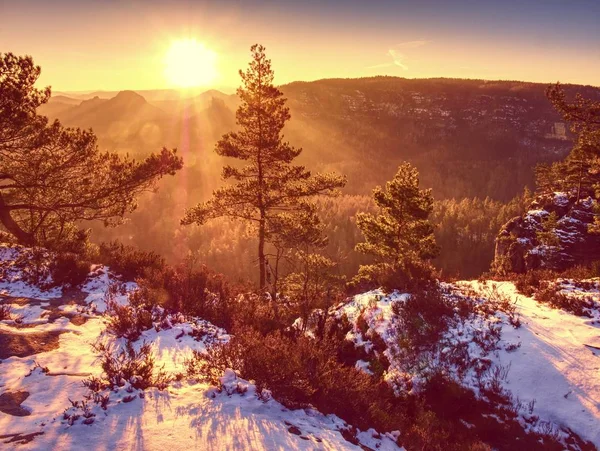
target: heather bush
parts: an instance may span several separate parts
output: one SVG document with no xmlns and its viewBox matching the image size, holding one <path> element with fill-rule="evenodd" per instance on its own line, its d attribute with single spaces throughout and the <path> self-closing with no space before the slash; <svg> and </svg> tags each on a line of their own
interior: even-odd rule
<svg viewBox="0 0 600 451">
<path fill-rule="evenodd" d="M 133 296 L 131 302 L 135 305 L 142 305 L 148 308 L 159 306 L 169 311 L 201 317 L 219 326 L 226 327 L 231 325 L 231 319 L 234 297 L 227 283 L 222 275 L 213 272 L 203 265 L 196 268 L 191 263 L 187 262 L 176 266 L 165 265 L 157 269 L 152 269 L 147 272 L 145 277 L 138 279 L 139 290 Z"/>
<path fill-rule="evenodd" d="M 446 450 L 487 449 L 472 432 L 455 418 L 444 418 L 431 410 L 418 398 L 412 395 L 404 394 L 397 396 L 389 385 L 379 377 L 370 375 L 339 362 L 340 342 L 338 338 L 343 328 L 334 327 L 325 331 L 323 339 L 315 339 L 302 335 L 290 334 L 279 331 L 264 334 L 247 327 L 237 329 L 229 343 L 212 346 L 206 354 L 197 352 L 186 363 L 187 374 L 218 385 L 220 377 L 227 368 L 233 368 L 240 377 L 254 381 L 257 386 L 257 393 L 274 398 L 291 408 L 313 407 L 326 414 L 335 414 L 354 426 L 364 430 L 372 428 L 382 431 L 400 430 L 404 432 L 398 442 L 409 449 Z M 346 433 L 351 441 L 353 437 L 351 427 Z"/>
<path fill-rule="evenodd" d="M 508 274 L 508 280 L 512 280 L 519 292 L 527 296 L 533 296 L 538 290 L 544 286 L 544 282 L 552 281 L 561 278 L 578 280 L 582 280 L 600 277 L 600 262 L 592 262 L 589 266 L 581 265 L 574 266 L 563 271 L 557 271 L 546 269 L 540 269 L 532 270 L 522 274 Z M 501 279 L 506 279 L 506 276 Z"/>
<path fill-rule="evenodd" d="M 86 280 L 91 268 L 91 263 L 82 256 L 71 252 L 62 252 L 55 255 L 49 266 L 50 275 L 51 275 L 54 286 L 68 285 L 75 287 L 80 285 Z"/>
<path fill-rule="evenodd" d="M 438 288 L 425 291 L 419 291 L 409 296 L 407 300 L 395 302 L 393 306 L 393 311 L 399 321 L 397 329 L 400 347 L 412 349 L 416 351 L 423 350 L 438 342 L 441 336 L 448 328 L 448 323 L 455 313 L 454 308 Z"/>
<path fill-rule="evenodd" d="M 108 243 L 101 243 L 98 252 L 98 262 L 109 266 L 111 270 L 120 275 L 126 280 L 132 281 L 147 274 L 148 271 L 162 269 L 165 265 L 164 258 L 154 252 L 139 250 L 132 246 L 127 246 L 117 241 L 113 241 Z"/>
<path fill-rule="evenodd" d="M 0 321 L 10 320 L 13 318 L 11 306 L 8 304 L 0 304 Z"/>
<path fill-rule="evenodd" d="M 366 429 L 373 426 L 371 421 L 375 416 L 383 420 L 387 417 L 392 418 L 391 413 L 382 409 L 377 400 L 386 397 L 392 400 L 394 396 L 390 386 L 352 367 L 345 366 L 337 360 L 335 342 L 321 341 L 302 335 L 292 335 L 277 331 L 264 336 L 258 331 L 246 327 L 237 330 L 230 342 L 218 345 L 206 355 L 206 363 L 187 364 L 189 374 L 203 374 L 213 380 L 227 368 L 232 368 L 243 377 L 254 381 L 259 393 L 268 390 L 277 400 L 290 407 L 295 408 L 313 406 L 324 413 L 335 413 L 354 425 Z M 196 361 L 202 361 L 203 356 L 198 355 Z M 386 426 L 392 426 L 390 421 Z"/>
<path fill-rule="evenodd" d="M 515 286 L 519 292 L 527 296 L 532 296 L 535 292 L 540 286 L 540 273 L 537 271 L 530 271 L 523 274 L 518 274 L 514 276 L 514 280 Z"/>
<path fill-rule="evenodd" d="M 144 308 L 132 306 L 128 304 L 124 305 L 120 305 L 114 301 L 107 302 L 106 330 L 118 338 L 122 337 L 131 340 L 137 340 L 141 335 L 143 331 L 150 329 L 153 325 L 153 316 L 152 312 Z"/>
<path fill-rule="evenodd" d="M 543 288 L 539 289 L 535 295 L 535 300 L 542 303 L 547 304 L 555 308 L 559 308 L 579 316 L 591 317 L 594 315 L 589 311 L 595 308 L 595 304 L 591 297 L 572 297 L 559 292 L 559 288 L 550 284 L 546 284 Z"/>
<path fill-rule="evenodd" d="M 93 378 L 86 380 L 85 385 L 89 388 L 96 391 L 103 386 L 108 388 L 121 387 L 129 384 L 134 388 L 144 390 L 150 387 L 165 388 L 169 381 L 168 376 L 160 369 L 155 369 L 155 361 L 150 344 L 145 342 L 137 349 L 132 341 L 128 340 L 123 347 L 108 346 L 101 343 L 94 345 L 94 350 L 100 354 L 100 361 L 103 372 L 101 379 Z"/>
</svg>

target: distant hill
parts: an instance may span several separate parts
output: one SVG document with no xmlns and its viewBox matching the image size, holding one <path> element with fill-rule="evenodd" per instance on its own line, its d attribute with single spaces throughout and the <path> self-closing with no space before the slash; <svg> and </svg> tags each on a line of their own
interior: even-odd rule
<svg viewBox="0 0 600 451">
<path fill-rule="evenodd" d="M 469 214 L 500 217 L 500 202 L 485 202 L 486 196 L 504 203 L 522 192 L 525 185 L 533 186 L 533 168 L 538 162 L 562 159 L 572 146 L 572 135 L 543 94 L 547 85 L 515 82 L 490 82 L 475 80 L 411 80 L 389 77 L 290 83 L 281 87 L 288 100 L 292 118 L 284 130 L 285 140 L 304 150 L 298 161 L 312 171 L 336 171 L 349 177 L 344 197 L 328 200 L 324 221 L 332 226 L 329 252 L 342 255 L 344 275 L 353 275 L 360 259 L 351 251 L 360 237 L 350 217 L 369 206 L 368 198 L 373 188 L 390 180 L 401 162 L 408 160 L 418 167 L 422 186 L 432 187 L 435 200 L 455 198 L 458 202 L 438 203 L 438 217 L 445 221 L 445 230 L 463 230 L 464 218 L 459 218 L 456 227 L 449 223 L 455 215 L 463 215 L 466 206 L 446 213 L 443 208 L 459 205 L 464 198 L 478 198 Z M 54 107 L 58 112 L 52 115 L 68 125 L 95 129 L 101 147 L 137 157 L 165 147 L 177 147 L 186 165 L 176 177 L 163 181 L 157 195 L 141 199 L 139 208 L 125 225 L 115 229 L 94 228 L 94 236 L 98 241 L 118 239 L 173 257 L 199 251 L 210 266 L 220 271 L 236 271 L 222 249 L 231 249 L 241 262 L 251 254 L 250 243 L 238 239 L 234 226 L 221 222 L 198 229 L 178 225 L 184 210 L 207 198 L 221 183 L 222 158 L 214 152 L 215 143 L 225 133 L 235 129 L 235 109 L 239 102 L 237 98 L 218 91 L 209 91 L 185 100 L 150 101 L 138 93 L 125 90 L 106 100 L 98 96 L 70 106 L 55 97 L 39 111 Z M 499 228 L 485 224 L 485 218 L 478 227 L 464 228 L 464 234 L 478 236 L 469 260 L 446 259 L 443 263 L 450 273 L 478 274 L 494 256 L 491 241 Z M 568 93 L 580 92 L 588 98 L 600 98 L 600 89 L 581 86 L 567 86 Z M 447 239 L 444 243 L 448 252 L 463 247 L 465 241 Z"/>
<path fill-rule="evenodd" d="M 51 99 L 53 102 L 66 104 L 69 105 L 77 105 L 81 103 L 81 100 L 63 95 L 52 95 Z"/>
<path fill-rule="evenodd" d="M 142 96 L 147 100 L 152 102 L 157 101 L 179 100 L 181 99 L 190 98 L 210 92 L 217 92 L 223 94 L 215 89 L 207 91 L 202 88 L 190 88 L 184 91 L 173 89 L 158 89 L 136 90 L 131 90 Z M 60 97 L 65 97 L 80 100 L 87 100 L 96 97 L 103 99 L 109 99 L 115 97 L 120 91 L 101 91 L 76 91 L 72 92 L 66 91 L 57 91 L 53 93 L 53 98 Z"/>
<path fill-rule="evenodd" d="M 212 89 L 201 93 L 195 96 L 177 99 L 157 100 L 151 101 L 151 103 L 172 114 L 180 115 L 195 116 L 199 114 L 204 110 L 210 107 L 214 99 L 218 100 L 228 107 L 232 112 L 236 109 L 239 102 L 236 95 L 229 95 L 217 90 Z"/>
<path fill-rule="evenodd" d="M 522 82 L 448 79 L 407 79 L 395 77 L 374 77 L 357 79 L 329 79 L 310 82 L 294 82 L 280 87 L 288 99 L 292 119 L 285 130 L 286 139 L 304 150 L 300 161 L 317 170 L 334 170 L 348 175 L 347 192 L 363 194 L 390 178 L 403 160 L 410 160 L 419 168 L 423 185 L 433 187 L 436 198 L 486 196 L 502 200 L 509 199 L 533 181 L 533 167 L 537 162 L 561 159 L 572 145 L 569 130 L 544 96 L 546 85 Z M 103 144 L 135 153 L 143 153 L 156 146 L 165 145 L 191 149 L 190 159 L 196 161 L 199 155 L 208 156 L 219 136 L 234 127 L 234 113 L 239 101 L 236 96 L 210 90 L 188 98 L 169 98 L 169 91 L 121 92 L 106 100 L 99 95 L 74 106 L 72 98 L 54 97 L 40 111 L 69 125 L 95 129 Z M 567 92 L 582 92 L 587 98 L 600 98 L 600 89 L 587 86 L 566 86 Z"/>
<path fill-rule="evenodd" d="M 83 101 L 79 105 L 64 113 L 61 119 L 66 125 L 86 128 L 91 126 L 99 133 L 107 132 L 112 125 L 118 122 L 126 121 L 128 126 L 137 122 L 151 120 L 162 120 L 166 119 L 164 112 L 158 108 L 148 103 L 144 97 L 132 91 L 122 91 L 112 98 L 107 100 L 96 97 L 92 99 Z"/>
<path fill-rule="evenodd" d="M 349 176 L 350 191 L 361 193 L 368 192 L 373 185 L 390 179 L 401 160 L 410 160 L 418 166 L 424 184 L 433 188 L 435 197 L 489 196 L 505 200 L 511 197 L 532 181 L 532 167 L 539 161 L 553 160 L 563 156 L 571 148 L 571 135 L 544 95 L 546 85 L 534 83 L 444 79 L 406 79 L 394 77 L 373 77 L 357 79 L 330 79 L 311 82 L 295 82 L 281 87 L 288 99 L 293 119 L 286 133 L 291 142 L 305 147 L 309 156 L 328 168 L 336 168 Z M 566 86 L 567 92 L 582 92 L 586 98 L 600 98 L 600 89 L 586 86 Z"/>
<path fill-rule="evenodd" d="M 58 91 L 53 93 L 53 98 L 60 97 L 64 97 L 81 100 L 88 100 L 97 97 L 104 99 L 109 99 L 115 97 L 120 91 L 102 91 L 80 92 L 76 91 L 72 92 L 66 91 Z M 158 89 L 154 90 L 132 90 L 149 100 L 156 100 L 177 99 L 181 97 L 181 92 L 173 89 Z"/>
</svg>

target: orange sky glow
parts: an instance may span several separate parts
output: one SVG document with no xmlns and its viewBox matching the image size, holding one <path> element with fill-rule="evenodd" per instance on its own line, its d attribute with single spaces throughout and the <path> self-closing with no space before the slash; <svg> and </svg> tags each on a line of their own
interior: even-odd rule
<svg viewBox="0 0 600 451">
<path fill-rule="evenodd" d="M 517 3 L 496 12 L 490 5 L 485 9 L 461 2 L 463 9 L 444 9 L 444 3 L 426 2 L 430 8 L 416 7 L 410 2 L 375 1 L 367 10 L 360 2 L 317 2 L 308 0 L 302 9 L 292 2 L 206 2 L 176 1 L 172 3 L 109 0 L 102 2 L 59 0 L 55 2 L 25 0 L 0 6 L 5 26 L 0 28 L 0 51 L 32 55 L 43 71 L 40 83 L 61 91 L 177 88 L 184 84 L 168 74 L 174 67 L 164 67 L 173 42 L 195 40 L 215 55 L 207 62 L 205 56 L 189 66 L 179 59 L 182 70 L 193 69 L 199 76 L 190 84 L 232 91 L 239 83 L 238 69 L 247 66 L 249 45 L 260 41 L 266 48 L 276 70 L 276 83 L 327 78 L 390 75 L 412 78 L 441 77 L 503 79 L 600 85 L 600 34 L 584 18 L 594 12 L 581 8 L 594 3 L 575 2 L 570 15 L 548 6 L 557 2 L 532 2 L 528 10 L 521 10 Z M 189 74 L 180 76 L 190 85 Z"/>
</svg>

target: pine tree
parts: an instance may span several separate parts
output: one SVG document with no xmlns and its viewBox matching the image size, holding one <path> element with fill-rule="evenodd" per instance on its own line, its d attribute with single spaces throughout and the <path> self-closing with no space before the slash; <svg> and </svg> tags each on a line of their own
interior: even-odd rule
<svg viewBox="0 0 600 451">
<path fill-rule="evenodd" d="M 226 134 L 216 145 L 216 154 L 246 162 L 245 166 L 224 166 L 222 174 L 223 180 L 235 182 L 214 191 L 212 199 L 187 211 L 182 224 L 196 223 L 200 225 L 213 218 L 226 217 L 249 221 L 255 225 L 258 241 L 259 282 L 261 290 L 265 288 L 267 281 L 267 243 L 278 240 L 282 214 L 301 217 L 312 212 L 311 197 L 321 194 L 337 194 L 337 189 L 345 185 L 345 178 L 331 174 L 312 174 L 302 166 L 292 165 L 293 160 L 302 152 L 285 141 L 282 132 L 286 122 L 290 119 L 289 109 L 285 106 L 286 100 L 280 90 L 273 85 L 274 75 L 270 60 L 266 58 L 264 46 L 256 44 L 251 47 L 252 59 L 246 72 L 240 71 L 242 86 L 236 91 L 242 102 L 235 115 L 240 130 Z"/>
<path fill-rule="evenodd" d="M 587 142 L 590 134 L 586 133 L 579 136 L 578 142 L 568 155 L 564 162 L 564 172 L 567 183 L 568 190 L 576 194 L 576 201 L 578 202 L 583 198 L 594 194 L 595 187 L 600 187 L 600 174 L 596 171 L 600 168 L 596 160 L 600 153 L 600 140 L 595 145 L 591 142 Z"/>
<path fill-rule="evenodd" d="M 577 143 L 564 162 L 570 189 L 576 192 L 578 202 L 585 195 L 592 195 L 596 200 L 600 200 L 600 101 L 584 98 L 581 94 L 577 94 L 572 102 L 567 101 L 566 94 L 562 86 L 558 83 L 546 89 L 546 95 L 555 107 L 571 125 L 571 129 L 577 136 Z M 590 232 L 598 232 L 600 228 L 600 215 L 597 214 L 594 224 L 590 226 Z"/>
<path fill-rule="evenodd" d="M 301 329 L 306 331 L 311 313 L 318 309 L 325 311 L 341 299 L 343 283 L 343 278 L 334 274 L 337 264 L 330 259 L 320 254 L 305 252 L 301 250 L 296 252 L 295 258 L 296 266 L 295 271 L 287 275 L 283 282 L 283 293 L 290 301 L 295 317 L 299 316 L 302 320 Z"/>
<path fill-rule="evenodd" d="M 377 262 L 371 265 L 361 266 L 355 282 L 364 282 L 381 285 L 388 289 L 409 287 L 430 279 L 432 271 L 429 261 L 440 253 L 434 237 L 434 230 L 428 219 L 433 209 L 433 198 L 430 190 L 419 190 L 418 172 L 412 165 L 406 163 L 400 166 L 393 180 L 387 183 L 385 190 L 378 186 L 374 191 L 374 199 L 379 211 L 377 215 L 366 213 L 357 213 L 357 224 L 366 239 L 355 247 L 357 251 L 374 256 Z"/>
<path fill-rule="evenodd" d="M 539 195 L 544 195 L 549 194 L 555 191 L 562 191 L 568 189 L 568 182 L 565 176 L 565 163 L 561 161 L 560 162 L 550 163 L 539 163 L 535 168 L 535 175 L 536 193 Z"/>
<path fill-rule="evenodd" d="M 560 83 L 556 84 L 548 87 L 546 91 L 546 95 L 553 105 L 563 116 L 566 121 L 570 123 L 574 132 L 578 133 L 583 130 L 597 129 L 600 128 L 600 100 L 585 99 L 581 94 L 577 93 L 573 102 L 568 102 L 566 98 L 566 94 Z"/>
<path fill-rule="evenodd" d="M 90 131 L 64 128 L 58 121 L 50 124 L 46 118 L 37 114 L 36 109 L 49 100 L 50 88 L 39 90 L 34 87 L 41 70 L 29 56 L 21 57 L 9 53 L 0 55 L 0 224 L 22 244 L 52 246 L 70 239 L 80 220 L 102 220 L 108 225 L 118 224 L 125 213 L 133 211 L 136 207 L 136 197 L 152 188 L 157 180 L 168 174 L 172 175 L 182 167 L 182 161 L 174 151 L 165 148 L 140 163 L 113 153 L 100 153 L 95 135 Z"/>
<path fill-rule="evenodd" d="M 543 219 L 541 224 L 542 226 L 541 230 L 536 232 L 536 237 L 540 244 L 552 247 L 556 247 L 560 245 L 560 240 L 556 233 L 556 230 L 558 226 L 558 218 L 557 214 L 553 210 L 547 217 Z"/>
<path fill-rule="evenodd" d="M 270 226 L 265 239 L 271 244 L 272 250 L 267 256 L 272 259 L 266 262 L 267 270 L 267 284 L 271 287 L 271 299 L 276 299 L 278 292 L 282 263 L 290 263 L 297 260 L 300 253 L 306 254 L 324 248 L 329 241 L 324 234 L 324 228 L 316 212 L 316 206 L 307 204 L 304 211 L 298 211 L 291 214 L 287 213 L 281 213 L 274 216 L 270 222 Z"/>
</svg>

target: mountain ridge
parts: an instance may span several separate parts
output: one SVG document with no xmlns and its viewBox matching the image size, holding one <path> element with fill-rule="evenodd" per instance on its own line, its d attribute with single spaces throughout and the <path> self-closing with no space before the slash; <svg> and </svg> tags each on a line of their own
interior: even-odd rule
<svg viewBox="0 0 600 451">
<path fill-rule="evenodd" d="M 280 87 L 287 99 L 292 119 L 286 127 L 286 138 L 293 144 L 304 149 L 299 161 L 321 171 L 332 170 L 346 174 L 349 180 L 346 191 L 351 194 L 364 194 L 391 177 L 394 168 L 403 161 L 409 161 L 418 167 L 424 186 L 433 188 L 436 198 L 488 197 L 508 201 L 526 186 L 533 186 L 533 165 L 558 160 L 569 151 L 572 140 L 569 130 L 543 94 L 547 85 L 529 82 L 489 81 L 441 78 L 423 79 L 378 76 L 358 79 L 327 79 L 311 82 L 294 82 Z M 235 128 L 232 118 L 239 102 L 236 96 L 209 89 L 194 97 L 180 100 L 149 100 L 143 109 L 154 111 L 148 116 L 148 112 L 110 110 L 110 99 L 97 98 L 98 108 L 95 114 L 76 112 L 77 106 L 56 105 L 51 99 L 52 118 L 61 119 L 65 124 L 95 129 L 102 143 L 118 147 L 117 136 L 127 142 L 126 148 L 137 155 L 147 151 L 147 145 L 179 147 L 188 146 L 193 156 L 210 150 L 221 135 Z M 600 89 L 578 85 L 567 85 L 567 93 L 580 92 L 588 98 L 600 98 Z M 107 133 L 117 126 L 130 132 L 124 135 Z M 183 139 L 182 132 L 194 136 L 192 143 Z"/>
</svg>

